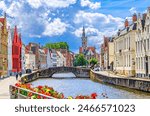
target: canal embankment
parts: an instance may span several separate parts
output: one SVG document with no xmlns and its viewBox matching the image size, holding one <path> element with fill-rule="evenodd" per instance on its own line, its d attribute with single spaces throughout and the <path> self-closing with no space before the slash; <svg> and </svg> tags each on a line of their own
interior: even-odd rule
<svg viewBox="0 0 150 116">
<path fill-rule="evenodd" d="M 129 88 L 138 90 L 148 92 L 150 92 L 150 79 L 140 78 L 126 77 L 114 75 L 110 73 L 106 72 L 96 72 L 91 70 L 90 72 L 90 76 L 91 80 L 97 81 L 98 82 L 111 84 L 115 85 Z"/>
</svg>

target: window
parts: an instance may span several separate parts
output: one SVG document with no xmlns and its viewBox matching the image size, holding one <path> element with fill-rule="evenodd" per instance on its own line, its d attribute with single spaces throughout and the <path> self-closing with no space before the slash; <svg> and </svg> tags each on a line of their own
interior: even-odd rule
<svg viewBox="0 0 150 116">
<path fill-rule="evenodd" d="M 149 46 L 150 42 L 149 44 L 149 37 L 147 40 L 147 46 L 149 51 L 150 49 L 150 44 Z"/>
<path fill-rule="evenodd" d="M 129 68 L 131 64 L 130 63 L 131 63 L 130 58 L 130 54 L 129 56 Z"/>
<path fill-rule="evenodd" d="M 130 48 L 130 35 L 129 37 L 129 50 Z"/>
</svg>

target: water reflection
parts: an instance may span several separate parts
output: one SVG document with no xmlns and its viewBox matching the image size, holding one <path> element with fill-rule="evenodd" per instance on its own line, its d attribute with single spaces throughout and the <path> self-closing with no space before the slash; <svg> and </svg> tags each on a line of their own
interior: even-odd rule
<svg viewBox="0 0 150 116">
<path fill-rule="evenodd" d="M 103 94 L 107 94 L 108 98 L 115 99 L 139 99 L 144 98 L 142 99 L 150 98 L 150 94 L 148 93 L 136 91 L 131 90 L 129 91 L 123 89 L 117 88 L 113 86 L 108 85 L 95 82 L 94 82 L 89 79 L 80 78 L 76 78 L 74 77 L 76 76 L 71 73 L 62 73 L 60 74 L 55 74 L 54 73 L 53 78 L 45 79 L 40 79 L 33 82 L 32 81 L 33 86 L 44 85 L 42 86 L 46 85 L 52 87 L 59 92 L 63 92 L 65 96 L 65 97 L 72 96 L 74 97 L 78 95 L 89 95 L 94 92 L 96 92 L 98 94 L 98 98 L 100 99 L 104 98 L 103 95 Z"/>
</svg>

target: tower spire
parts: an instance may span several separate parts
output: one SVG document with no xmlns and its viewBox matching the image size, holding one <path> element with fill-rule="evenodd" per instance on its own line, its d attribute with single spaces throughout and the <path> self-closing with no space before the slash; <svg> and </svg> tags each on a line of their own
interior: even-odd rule
<svg viewBox="0 0 150 116">
<path fill-rule="evenodd" d="M 82 42 L 82 50 L 83 48 L 82 53 L 86 53 L 85 52 L 87 48 L 87 38 L 85 34 L 85 27 L 83 25 L 83 29 L 82 32 L 83 30 L 82 34 L 82 38 L 81 36 Z"/>
<path fill-rule="evenodd" d="M 83 31 L 82 29 L 83 33 L 82 31 L 82 37 L 85 37 L 85 27 L 83 25 Z"/>
</svg>

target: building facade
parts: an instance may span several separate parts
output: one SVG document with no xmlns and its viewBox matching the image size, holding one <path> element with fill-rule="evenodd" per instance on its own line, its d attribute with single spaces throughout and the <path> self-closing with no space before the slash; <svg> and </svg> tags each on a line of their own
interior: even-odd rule
<svg viewBox="0 0 150 116">
<path fill-rule="evenodd" d="M 137 37 L 135 41 L 136 43 L 136 76 L 141 78 L 145 77 L 149 78 L 150 76 L 150 7 L 148 7 L 147 12 L 141 16 L 140 14 L 138 15 L 137 26 Z"/>
<path fill-rule="evenodd" d="M 61 49 L 58 51 L 62 52 L 60 53 L 64 55 L 62 56 L 64 56 L 66 60 L 64 64 L 64 66 L 71 67 L 73 66 L 74 57 L 74 53 L 69 51 L 66 49 Z"/>
<path fill-rule="evenodd" d="M 21 57 L 22 47 L 21 34 L 18 34 L 17 26 L 15 26 L 14 33 L 14 35 L 12 43 L 12 72 L 15 73 L 23 71 L 22 70 L 22 64 L 21 60 L 22 56 Z"/>
<path fill-rule="evenodd" d="M 112 41 L 111 40 L 108 44 L 109 47 L 108 52 L 109 62 L 108 60 L 109 70 L 113 71 L 114 69 L 114 42 Z"/>
<path fill-rule="evenodd" d="M 22 65 L 21 63 L 22 67 L 22 73 L 25 73 L 26 72 L 26 68 L 25 64 L 26 60 L 25 57 L 26 59 L 25 54 L 25 50 L 26 48 L 24 44 L 22 44 L 21 57 L 21 61 Z"/>
<path fill-rule="evenodd" d="M 9 26 L 8 31 L 8 76 L 11 76 L 12 74 L 12 41 L 14 33 L 13 34 L 14 30 L 12 28 L 11 30 Z"/>
<path fill-rule="evenodd" d="M 29 69 L 34 70 L 36 66 L 36 58 L 35 53 L 34 55 L 32 51 L 30 51 L 26 46 L 25 53 L 25 69 Z"/>
<path fill-rule="evenodd" d="M 48 68 L 53 67 L 52 60 L 51 54 L 52 56 L 51 51 L 50 49 L 45 49 L 45 53 L 47 54 L 46 61 L 46 65 L 47 63 L 46 67 Z"/>
<path fill-rule="evenodd" d="M 39 69 L 41 67 L 40 64 L 41 64 L 40 61 L 40 57 L 39 48 L 40 48 L 39 44 L 34 43 L 30 43 L 26 46 L 28 50 L 29 48 L 30 52 L 31 50 L 33 54 L 35 54 L 36 57 L 35 58 L 36 62 L 35 60 L 36 63 L 35 64 L 35 69 Z"/>
<path fill-rule="evenodd" d="M 135 13 L 132 18 L 132 24 L 129 25 L 128 21 L 126 18 L 125 24 L 125 28 L 123 30 L 119 30 L 117 34 L 114 39 L 114 51 L 115 55 L 114 66 L 114 70 L 118 73 L 122 75 L 131 76 L 135 76 L 135 48 L 136 50 L 135 45 L 135 43 L 137 27 L 137 16 Z"/>
<path fill-rule="evenodd" d="M 59 51 L 57 51 L 57 65 L 58 67 L 65 66 L 66 66 L 66 59 L 63 54 Z"/>
<path fill-rule="evenodd" d="M 85 29 L 83 26 L 83 28 L 82 32 L 83 30 L 81 39 L 82 41 L 82 47 L 79 48 L 79 53 L 84 55 L 86 59 L 86 60 L 90 60 L 92 58 L 96 58 L 96 51 L 95 47 L 91 46 L 87 46 L 88 42 L 87 44 L 87 37 L 85 33 Z"/>
<path fill-rule="evenodd" d="M 47 66 L 46 67 L 47 63 L 46 64 L 47 60 L 47 58 L 46 60 L 47 56 L 47 55 L 44 49 L 42 48 L 40 48 L 39 51 L 39 55 L 40 67 L 41 69 L 45 69 Z"/>
<path fill-rule="evenodd" d="M 52 64 L 53 67 L 57 67 L 57 53 L 55 49 L 51 49 L 51 52 Z"/>
<path fill-rule="evenodd" d="M 113 37 L 105 37 L 104 35 L 103 44 L 101 46 L 100 61 L 100 66 L 102 70 L 109 70 L 107 69 L 112 70 L 113 70 L 114 62 L 114 46 Z"/>
<path fill-rule="evenodd" d="M 101 70 L 104 70 L 104 44 L 101 44 L 100 49 L 101 50 L 100 53 L 100 64 Z"/>
<path fill-rule="evenodd" d="M 8 72 L 8 47 L 7 49 L 8 45 L 7 43 L 8 41 L 8 37 L 7 24 L 6 15 L 5 13 L 4 17 L 0 17 L 0 77 L 4 77 L 7 76 Z"/>
</svg>

